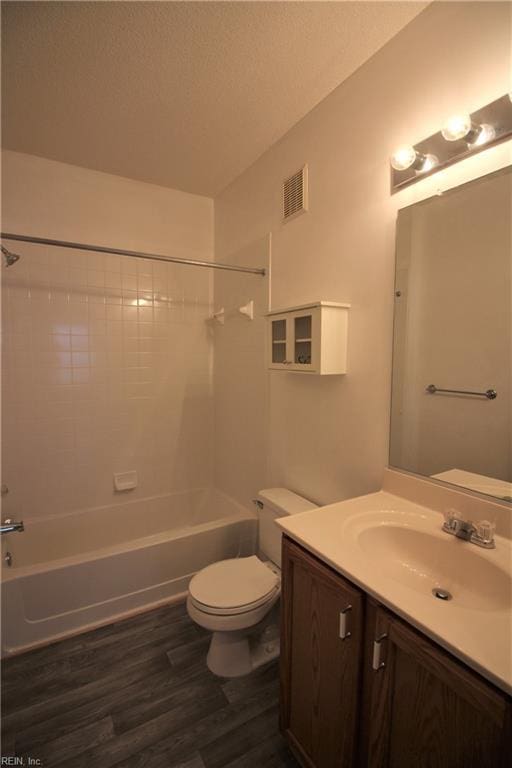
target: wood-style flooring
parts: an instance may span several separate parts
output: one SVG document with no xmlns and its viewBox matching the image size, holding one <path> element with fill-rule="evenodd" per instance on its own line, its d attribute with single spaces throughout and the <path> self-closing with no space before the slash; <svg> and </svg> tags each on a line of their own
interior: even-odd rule
<svg viewBox="0 0 512 768">
<path fill-rule="evenodd" d="M 14 755 L 24 758 L 23 765 L 29 766 L 29 757 L 45 768 L 190 768 L 298 768 L 278 731 L 278 669 L 275 661 L 246 677 L 228 680 L 215 677 L 205 666 L 210 635 L 191 622 L 183 604 L 165 607 L 80 635 L 5 661 L 2 666 L 2 757 Z"/>
</svg>

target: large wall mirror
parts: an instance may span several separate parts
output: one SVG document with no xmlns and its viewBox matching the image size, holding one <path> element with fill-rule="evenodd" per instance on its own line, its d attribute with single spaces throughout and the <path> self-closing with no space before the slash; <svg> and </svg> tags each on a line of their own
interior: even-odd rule
<svg viewBox="0 0 512 768">
<path fill-rule="evenodd" d="M 397 229 L 394 340 L 390 448 L 390 465 L 512 502 L 512 166 L 504 169 L 399 211 Z"/>
</svg>

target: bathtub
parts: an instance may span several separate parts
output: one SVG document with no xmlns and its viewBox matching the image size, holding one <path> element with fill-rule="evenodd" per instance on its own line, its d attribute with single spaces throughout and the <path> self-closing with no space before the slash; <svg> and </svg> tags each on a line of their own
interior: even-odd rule
<svg viewBox="0 0 512 768">
<path fill-rule="evenodd" d="M 52 518 L 25 520 L 25 531 L 2 536 L 2 655 L 17 653 L 179 598 L 186 592 L 190 578 L 200 569 L 218 560 L 255 553 L 258 520 L 255 515 L 218 490 L 209 489 L 184 492 L 88 510 Z M 8 568 L 4 559 L 7 552 L 12 556 L 12 565 Z"/>
</svg>

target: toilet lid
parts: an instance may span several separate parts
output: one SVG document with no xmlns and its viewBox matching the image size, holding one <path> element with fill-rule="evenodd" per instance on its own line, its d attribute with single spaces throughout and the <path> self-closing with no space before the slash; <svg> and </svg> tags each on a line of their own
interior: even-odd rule
<svg viewBox="0 0 512 768">
<path fill-rule="evenodd" d="M 192 598 L 203 605 L 219 609 L 231 609 L 245 606 L 259 602 L 276 589 L 279 583 L 279 576 L 268 568 L 255 556 L 226 560 L 208 566 L 195 575 L 190 582 L 189 591 Z"/>
</svg>

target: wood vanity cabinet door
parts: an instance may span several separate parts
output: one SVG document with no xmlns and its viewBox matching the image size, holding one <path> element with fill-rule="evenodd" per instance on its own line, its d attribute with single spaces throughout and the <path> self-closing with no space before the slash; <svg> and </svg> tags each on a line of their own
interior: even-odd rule
<svg viewBox="0 0 512 768">
<path fill-rule="evenodd" d="M 368 768 L 486 768 L 504 768 L 511 765 L 512 748 L 510 727 L 511 699 L 459 662 L 438 646 L 382 609 L 378 609 L 375 629 L 376 637 L 387 635 L 380 643 L 380 658 L 364 660 L 366 665 L 379 661 L 385 665 L 376 671 L 372 669 L 371 696 L 369 722 L 366 726 L 368 737 Z"/>
<path fill-rule="evenodd" d="M 363 611 L 361 593 L 332 570 L 289 540 L 284 537 L 282 571 L 283 583 L 282 606 L 281 689 L 280 726 L 297 758 L 307 768 L 355 768 L 356 733 L 362 652 Z M 350 635 L 342 639 L 344 625 Z"/>
</svg>

